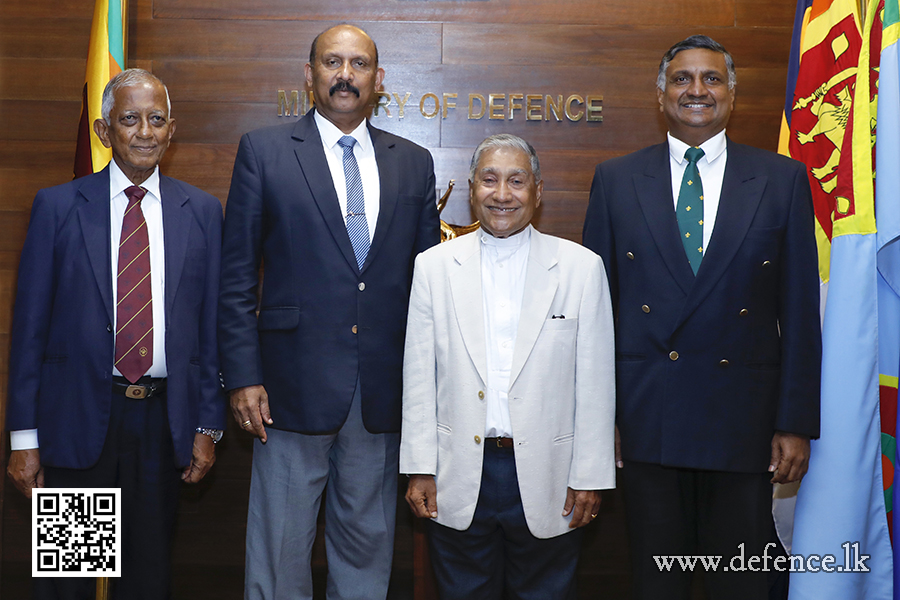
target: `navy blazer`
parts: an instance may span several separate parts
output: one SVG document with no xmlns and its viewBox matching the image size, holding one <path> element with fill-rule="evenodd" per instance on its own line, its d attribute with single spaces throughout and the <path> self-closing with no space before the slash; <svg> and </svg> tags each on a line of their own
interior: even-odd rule
<svg viewBox="0 0 900 600">
<path fill-rule="evenodd" d="M 266 389 L 275 428 L 305 433 L 337 431 L 347 417 L 356 383 L 360 380 L 364 426 L 372 433 L 395 432 L 400 430 L 402 358 L 414 256 L 440 241 L 433 162 L 429 152 L 407 140 L 369 126 L 380 178 L 380 208 L 373 240 L 362 270 L 357 266 L 316 123 L 311 112 L 298 122 L 249 132 L 242 137 L 236 159 L 226 210 L 219 318 L 219 337 L 223 376 L 227 390 L 261 383 Z M 260 263 L 265 270 L 260 303 L 257 298 Z"/>
<path fill-rule="evenodd" d="M 6 427 L 10 430 L 38 429 L 42 465 L 82 469 L 92 467 L 99 458 L 109 426 L 114 352 L 112 278 L 111 273 L 109 167 L 102 171 L 59 186 L 41 190 L 34 199 L 29 227 L 19 266 L 18 283 L 13 323 Z M 184 182 L 160 176 L 165 247 L 165 295 L 167 394 L 168 416 L 178 467 L 187 466 L 191 461 L 195 427 L 224 429 L 224 402 L 218 378 L 215 319 L 220 260 L 222 209 L 218 199 Z"/>
<path fill-rule="evenodd" d="M 764 472 L 769 465 L 772 436 L 778 431 L 818 437 L 821 349 L 817 256 L 811 195 L 805 167 L 797 161 L 727 140 L 727 164 L 713 233 L 696 278 L 692 272 L 681 241 L 675 214 L 667 142 L 602 163 L 596 168 L 584 230 L 584 244 L 602 256 L 607 268 L 616 317 L 617 419 L 625 459 L 669 466 L 742 472 Z"/>
</svg>

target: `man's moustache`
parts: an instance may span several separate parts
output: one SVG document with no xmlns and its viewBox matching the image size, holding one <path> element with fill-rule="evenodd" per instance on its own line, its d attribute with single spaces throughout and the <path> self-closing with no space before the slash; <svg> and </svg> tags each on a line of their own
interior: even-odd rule
<svg viewBox="0 0 900 600">
<path fill-rule="evenodd" d="M 332 86 L 329 91 L 329 96 L 333 96 L 336 92 L 343 91 L 348 91 L 354 93 L 358 98 L 360 95 L 359 89 L 345 81 L 341 81 Z"/>
</svg>

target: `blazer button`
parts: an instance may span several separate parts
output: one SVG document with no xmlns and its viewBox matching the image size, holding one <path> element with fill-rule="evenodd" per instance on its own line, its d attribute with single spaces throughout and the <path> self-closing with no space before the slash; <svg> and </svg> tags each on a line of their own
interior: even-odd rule
<svg viewBox="0 0 900 600">
<path fill-rule="evenodd" d="M 650 313 L 650 308 L 648 305 L 644 304 L 641 308 L 644 313 Z"/>
<path fill-rule="evenodd" d="M 674 361 L 678 360 L 679 356 L 678 352 L 674 351 L 671 351 L 669 354 L 669 358 L 673 361 Z"/>
<path fill-rule="evenodd" d="M 727 359 L 723 359 L 719 361 L 719 366 L 723 368 L 725 368 L 729 366 L 729 362 Z"/>
<path fill-rule="evenodd" d="M 108 324 L 107 326 L 107 330 L 108 332 L 112 332 L 113 330 L 111 324 Z"/>
<path fill-rule="evenodd" d="M 364 291 L 366 286 L 364 282 L 360 282 L 358 285 L 359 292 L 360 291 Z"/>
<path fill-rule="evenodd" d="M 477 435 L 475 435 L 474 438 L 474 440 L 476 444 L 480 444 L 481 442 L 481 437 Z"/>
<path fill-rule="evenodd" d="M 766 268 L 770 266 L 772 261 L 766 260 L 762 263 L 762 267 Z"/>
<path fill-rule="evenodd" d="M 357 334 L 358 330 L 358 329 L 357 325 L 353 325 L 351 329 L 351 330 L 353 334 Z"/>
<path fill-rule="evenodd" d="M 479 399 L 484 399 L 484 395 L 485 396 L 483 391 L 479 391 L 478 394 Z"/>
<path fill-rule="evenodd" d="M 745 308 L 744 308 L 739 311 L 739 316 L 743 317 L 748 315 L 749 313 L 749 311 Z"/>
<path fill-rule="evenodd" d="M 626 253 L 627 258 L 630 260 L 634 260 L 635 258 L 634 254 L 630 251 Z"/>
</svg>

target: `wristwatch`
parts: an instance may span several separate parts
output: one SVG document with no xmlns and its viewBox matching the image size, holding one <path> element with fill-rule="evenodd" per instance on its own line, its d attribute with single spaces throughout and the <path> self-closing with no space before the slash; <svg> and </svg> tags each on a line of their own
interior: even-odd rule
<svg viewBox="0 0 900 600">
<path fill-rule="evenodd" d="M 224 432 L 223 430 L 202 428 L 203 427 L 198 427 L 195 431 L 211 437 L 214 443 L 218 443 L 222 439 Z"/>
</svg>

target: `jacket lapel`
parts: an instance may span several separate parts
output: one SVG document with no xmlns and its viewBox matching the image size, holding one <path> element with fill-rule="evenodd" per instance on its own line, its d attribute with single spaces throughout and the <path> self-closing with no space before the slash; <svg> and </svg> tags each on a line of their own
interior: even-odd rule
<svg viewBox="0 0 900 600">
<path fill-rule="evenodd" d="M 110 231 L 110 198 L 109 165 L 104 170 L 85 179 L 78 191 L 87 203 L 78 212 L 85 245 L 98 288 L 110 322 L 114 323 L 113 310 L 111 262 L 110 253 L 111 236 Z"/>
<path fill-rule="evenodd" d="M 162 209 L 166 280 L 165 293 L 165 307 L 166 323 L 168 327 L 168 318 L 171 313 L 174 299 L 180 282 L 185 259 L 189 235 L 191 216 L 188 204 L 189 197 L 168 177 L 160 176 L 160 189 Z"/>
<path fill-rule="evenodd" d="M 487 384 L 486 361 L 486 346 L 484 325 L 482 283 L 481 272 L 480 231 L 462 237 L 455 243 L 458 247 L 454 255 L 458 268 L 448 277 L 455 313 L 463 341 L 471 359 L 483 383 Z"/>
<path fill-rule="evenodd" d="M 690 292 L 678 325 L 686 320 L 712 290 L 723 275 L 743 242 L 752 221 L 757 211 L 767 183 L 767 175 L 755 172 L 750 161 L 746 159 L 742 147 L 727 140 L 727 159 L 722 188 L 713 233 L 697 275 L 696 284 Z"/>
<path fill-rule="evenodd" d="M 311 111 L 295 125 L 292 136 L 296 142 L 295 153 L 306 182 L 327 226 L 345 259 L 354 270 L 358 270 L 355 254 L 352 247 L 330 173 L 330 169 L 323 149 L 322 142 Z"/>
<path fill-rule="evenodd" d="M 526 268 L 525 287 L 514 349 L 509 381 L 509 388 L 511 389 L 525 364 L 548 317 L 552 303 L 559 285 L 558 273 L 553 269 L 558 262 L 556 249 L 549 244 L 550 240 L 532 228 L 528 261 Z"/>
<path fill-rule="evenodd" d="M 381 131 L 368 125 L 368 129 L 374 148 L 380 182 L 379 212 L 373 239 L 362 270 L 366 269 L 385 242 L 398 200 L 398 175 L 401 169 L 401 165 L 397 163 L 398 158 L 394 150 L 395 144 L 388 139 Z"/>
<path fill-rule="evenodd" d="M 656 145 L 644 172 L 633 174 L 635 190 L 646 222 L 656 245 L 669 271 L 682 290 L 686 295 L 692 289 L 695 277 L 688 261 L 681 240 L 674 208 L 674 199 L 672 195 L 671 173 L 668 152 L 668 143 Z"/>
</svg>

